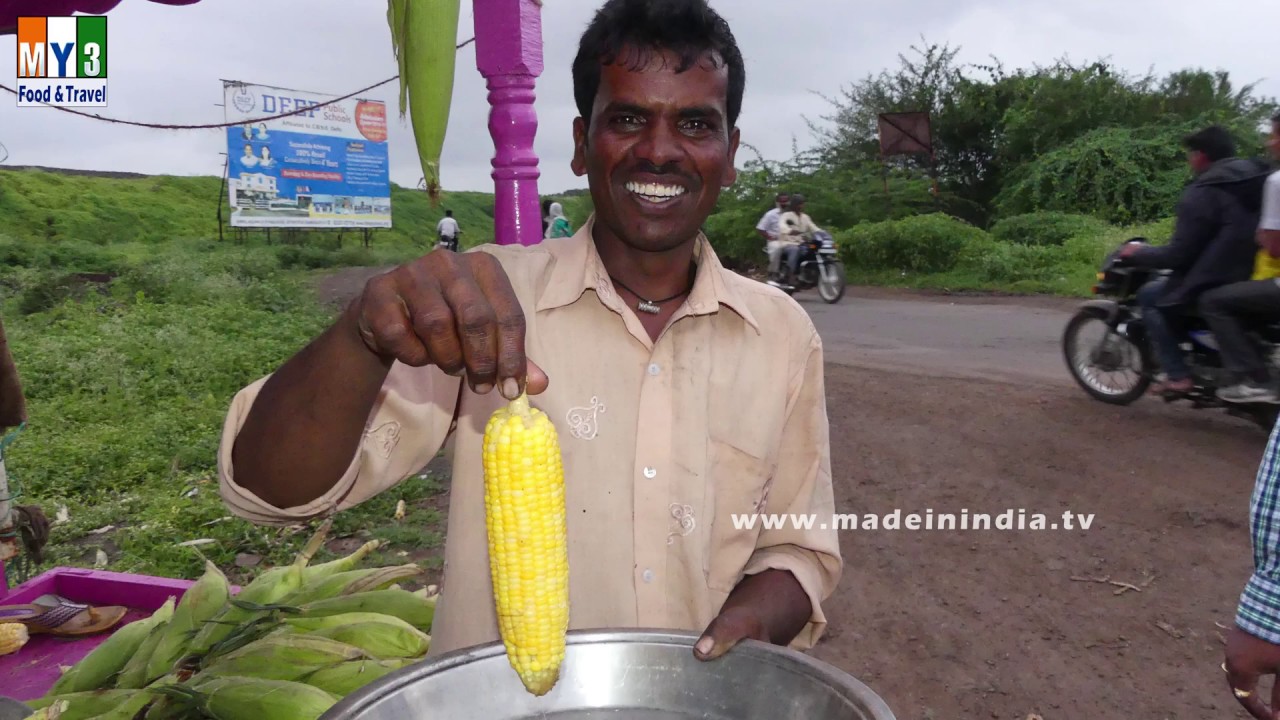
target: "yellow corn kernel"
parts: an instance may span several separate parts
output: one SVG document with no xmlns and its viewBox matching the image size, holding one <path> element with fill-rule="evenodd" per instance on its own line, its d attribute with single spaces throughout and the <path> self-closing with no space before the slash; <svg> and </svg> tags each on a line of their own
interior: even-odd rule
<svg viewBox="0 0 1280 720">
<path fill-rule="evenodd" d="M 0 655 L 5 655 L 15 653 L 29 641 L 29 634 L 27 628 L 23 623 L 0 623 Z"/>
<path fill-rule="evenodd" d="M 558 681 L 565 650 L 569 611 L 564 474 L 556 429 L 545 413 L 531 406 L 525 394 L 493 414 L 486 426 L 484 441 L 485 500 L 491 571 L 499 628 L 510 663 L 528 691 L 537 696 L 546 695 Z"/>
</svg>

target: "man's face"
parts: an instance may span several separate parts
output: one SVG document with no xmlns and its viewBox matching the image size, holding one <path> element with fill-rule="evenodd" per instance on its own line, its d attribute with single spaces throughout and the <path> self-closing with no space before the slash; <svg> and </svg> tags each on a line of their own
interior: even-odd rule
<svg viewBox="0 0 1280 720">
<path fill-rule="evenodd" d="M 728 71 L 722 66 L 712 69 L 703 62 L 678 75 L 674 71 L 676 57 L 655 54 L 648 68 L 636 73 L 619 64 L 602 67 L 601 80 L 587 131 L 581 118 L 574 120 L 575 152 L 572 167 L 577 176 L 587 174 L 597 217 L 597 230 L 612 235 L 629 247 L 652 252 L 668 251 L 693 239 L 715 207 L 721 188 L 731 186 L 737 177 L 734 162 L 739 141 L 738 131 L 729 127 L 727 113 Z"/>
<path fill-rule="evenodd" d="M 1280 161 L 1280 122 L 1273 122 L 1271 126 L 1271 132 L 1268 137 L 1267 142 L 1267 147 L 1273 158 Z"/>
<path fill-rule="evenodd" d="M 781 210 L 785 211 L 790 201 L 789 196 L 785 195 L 779 195 L 776 199 L 776 206 Z"/>
<path fill-rule="evenodd" d="M 1207 157 L 1203 152 L 1192 150 L 1187 152 L 1187 156 L 1188 162 L 1194 174 L 1199 174 L 1205 171 L 1211 164 Z"/>
</svg>

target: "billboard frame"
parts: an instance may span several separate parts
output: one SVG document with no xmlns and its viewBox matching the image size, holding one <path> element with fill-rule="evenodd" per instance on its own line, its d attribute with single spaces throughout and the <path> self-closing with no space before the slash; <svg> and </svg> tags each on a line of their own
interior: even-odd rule
<svg viewBox="0 0 1280 720">
<path fill-rule="evenodd" d="M 354 103 L 358 109 L 363 102 L 381 107 L 383 117 L 388 118 L 387 103 L 381 99 L 356 96 L 337 96 L 327 93 L 263 83 L 222 78 L 222 102 L 224 121 L 228 128 L 255 125 L 313 112 L 317 109 L 340 103 Z M 243 207 L 234 203 L 232 196 L 234 192 L 229 145 L 224 135 L 224 151 L 219 154 L 225 158 L 218 204 L 219 238 L 224 239 L 224 227 L 231 227 L 242 240 L 249 232 L 264 231 L 269 244 L 273 230 L 281 231 L 285 236 L 318 232 L 335 233 L 340 247 L 343 235 L 352 231 L 361 231 L 364 246 L 368 248 L 372 231 L 392 229 L 394 225 L 391 206 L 392 184 L 390 177 L 390 157 L 389 148 L 385 166 L 386 176 L 386 199 L 385 223 L 369 224 L 358 223 L 346 224 L 282 223 L 256 224 L 237 224 L 234 220 L 237 210 Z M 235 87 L 249 87 L 291 93 L 316 102 L 284 112 L 248 118 L 230 116 L 227 100 L 229 92 Z M 356 136 L 329 135 L 334 139 L 347 142 L 361 142 Z M 224 205 L 231 212 L 232 218 L 223 218 Z M 352 124 L 358 123 L 358 113 L 353 113 Z M 376 210 L 380 204 L 375 201 L 370 211 Z M 356 196 L 349 197 L 339 197 L 356 201 Z M 387 137 L 381 143 L 390 143 Z M 293 197 L 294 202 L 303 195 Z M 315 196 L 308 192 L 307 198 Z"/>
</svg>

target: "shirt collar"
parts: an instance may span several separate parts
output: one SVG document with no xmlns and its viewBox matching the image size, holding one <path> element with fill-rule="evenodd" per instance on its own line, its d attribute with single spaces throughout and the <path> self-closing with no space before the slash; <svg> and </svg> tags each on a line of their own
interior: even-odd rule
<svg viewBox="0 0 1280 720">
<path fill-rule="evenodd" d="M 594 213 L 571 237 L 545 240 L 542 243 L 554 259 L 547 282 L 536 305 L 538 311 L 563 307 L 577 301 L 586 290 L 593 290 L 603 298 L 616 297 L 616 290 L 596 250 L 592 237 L 595 218 Z M 760 328 L 731 272 L 724 268 L 706 236 L 700 231 L 696 240 L 694 255 L 697 266 L 693 288 L 688 297 L 689 314 L 702 315 L 714 313 L 722 306 L 728 307 L 740 316 L 758 333 Z"/>
</svg>

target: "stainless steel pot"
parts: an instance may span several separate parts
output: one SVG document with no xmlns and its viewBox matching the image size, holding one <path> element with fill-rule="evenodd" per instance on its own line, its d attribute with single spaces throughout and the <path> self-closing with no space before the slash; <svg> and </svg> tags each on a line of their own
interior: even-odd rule
<svg viewBox="0 0 1280 720">
<path fill-rule="evenodd" d="M 697 634 L 659 630 L 571 631 L 560 681 L 552 691 L 539 699 L 526 691 L 511 668 L 500 643 L 448 653 L 396 671 L 347 696 L 324 715 L 320 720 L 755 720 L 897 720 L 884 701 L 863 683 L 827 664 L 791 649 L 747 640 L 716 661 L 700 661 L 691 654 Z"/>
</svg>

